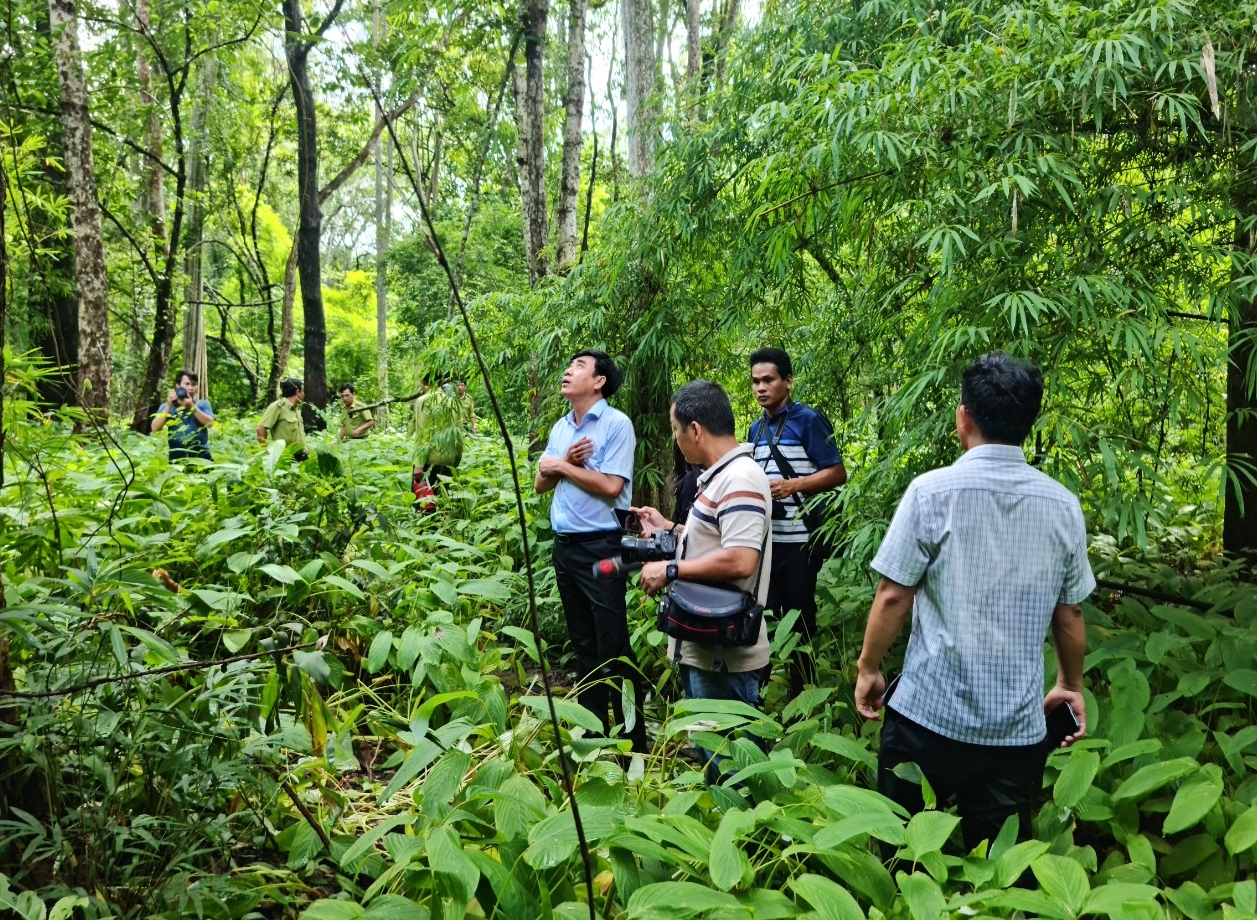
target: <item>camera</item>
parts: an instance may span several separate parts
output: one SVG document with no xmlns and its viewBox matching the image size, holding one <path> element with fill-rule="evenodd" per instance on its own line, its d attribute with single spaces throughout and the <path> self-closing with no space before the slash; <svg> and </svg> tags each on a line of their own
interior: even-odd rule
<svg viewBox="0 0 1257 920">
<path fill-rule="evenodd" d="M 642 563 L 675 558 L 677 546 L 677 537 L 669 531 L 656 531 L 649 538 L 624 534 L 621 539 L 621 557 L 624 563 Z"/>
<path fill-rule="evenodd" d="M 180 400 L 187 399 L 189 395 L 188 390 L 183 387 L 177 387 L 175 390 L 176 397 Z"/>
<path fill-rule="evenodd" d="M 782 502 L 776 499 L 772 499 L 771 519 L 776 520 L 786 520 L 789 516 L 789 508 Z"/>
</svg>

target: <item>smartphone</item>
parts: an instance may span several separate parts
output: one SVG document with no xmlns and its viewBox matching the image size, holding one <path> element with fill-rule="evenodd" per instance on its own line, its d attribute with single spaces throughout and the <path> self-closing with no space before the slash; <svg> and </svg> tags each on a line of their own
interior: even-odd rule
<svg viewBox="0 0 1257 920">
<path fill-rule="evenodd" d="M 620 527 L 624 531 L 632 533 L 642 533 L 642 526 L 637 514 L 633 512 L 623 509 L 615 508 L 614 512 Z"/>
<path fill-rule="evenodd" d="M 1047 733 L 1045 740 L 1045 744 L 1054 749 L 1059 747 L 1066 737 L 1075 733 L 1079 730 L 1080 726 L 1074 711 L 1069 703 L 1061 703 L 1046 715 Z"/>
</svg>

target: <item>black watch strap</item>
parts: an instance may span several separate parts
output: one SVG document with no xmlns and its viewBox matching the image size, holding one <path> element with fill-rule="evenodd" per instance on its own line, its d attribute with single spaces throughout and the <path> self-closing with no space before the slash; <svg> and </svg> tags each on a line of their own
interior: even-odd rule
<svg viewBox="0 0 1257 920">
<path fill-rule="evenodd" d="M 669 582 L 674 581 L 678 579 L 678 568 L 677 563 L 673 562 L 667 565 L 666 572 L 666 577 Z"/>
</svg>

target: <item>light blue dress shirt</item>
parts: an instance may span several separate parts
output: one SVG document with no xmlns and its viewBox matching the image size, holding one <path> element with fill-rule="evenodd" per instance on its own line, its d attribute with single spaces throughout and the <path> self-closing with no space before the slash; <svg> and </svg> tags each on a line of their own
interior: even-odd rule
<svg viewBox="0 0 1257 920">
<path fill-rule="evenodd" d="M 1042 704 L 1044 693 L 1044 645 L 1056 604 L 1079 604 L 1096 586 L 1088 560 L 1084 520 L 1078 499 L 1061 484 L 1027 464 L 1020 446 L 981 445 L 969 450 L 951 466 L 920 475 L 907 489 L 871 567 L 881 575 L 904 586 L 916 586 L 910 637 L 901 677 L 888 706 L 917 723 L 956 741 L 998 746 L 1027 745 L 1042 740 L 1046 731 Z"/>
<path fill-rule="evenodd" d="M 625 483 L 614 501 L 589 494 L 567 479 L 561 479 L 555 489 L 550 511 L 550 520 L 554 532 L 566 534 L 613 530 L 619 527 L 613 508 L 628 509 L 631 504 L 631 486 L 635 453 L 635 433 L 630 419 L 623 413 L 611 407 L 604 399 L 600 399 L 583 416 L 578 426 L 575 421 L 574 412 L 570 412 L 555 423 L 551 430 L 544 456 L 563 458 L 571 444 L 587 436 L 594 444 L 593 455 L 584 463 L 587 468 L 603 473 L 622 477 Z"/>
</svg>

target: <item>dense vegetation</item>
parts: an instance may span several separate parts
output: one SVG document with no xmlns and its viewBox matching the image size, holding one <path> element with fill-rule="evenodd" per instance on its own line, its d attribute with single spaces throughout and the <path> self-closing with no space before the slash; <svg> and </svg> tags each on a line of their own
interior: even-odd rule
<svg viewBox="0 0 1257 920">
<path fill-rule="evenodd" d="M 0 348 L 0 906 L 20 917 L 825 917 L 1257 918 L 1257 276 L 1257 89 L 1252 0 L 1020 0 L 1014 3 L 768 2 L 747 22 L 737 0 L 475 3 L 411 0 L 259 8 L 233 0 L 145 0 L 113 6 L 13 0 L 0 65 Z M 851 475 L 832 516 L 845 550 L 822 573 L 818 686 L 791 700 L 775 677 L 762 710 L 681 702 L 646 597 L 630 594 L 634 646 L 650 680 L 650 757 L 627 757 L 575 702 L 551 572 L 546 501 L 532 494 L 528 449 L 559 410 L 556 375 L 574 349 L 601 345 L 629 368 L 618 402 L 639 431 L 637 499 L 667 501 L 669 394 L 699 375 L 724 382 L 750 422 L 746 355 L 769 342 L 795 354 L 799 396 L 832 416 Z M 959 367 L 995 346 L 1043 365 L 1049 394 L 1029 452 L 1083 500 L 1100 588 L 1086 608 L 1089 737 L 1051 758 L 1034 841 L 962 854 L 954 816 L 934 808 L 910 819 L 872 792 L 878 728 L 854 717 L 849 686 L 873 587 L 866 565 L 908 480 L 956 455 L 951 429 Z M 482 414 L 495 394 L 505 425 L 486 417 L 436 515 L 413 514 L 404 402 L 363 442 L 315 432 L 305 465 L 254 442 L 256 415 L 284 374 L 305 375 L 318 428 L 327 385 L 351 380 L 366 400 L 410 394 L 421 376 L 468 378 Z M 169 465 L 164 440 L 137 432 L 177 366 L 202 370 L 218 415 L 212 464 Z M 734 775 L 707 788 L 688 753 L 728 729 Z M 97 204 L 101 270 L 77 244 L 92 234 L 88 203 Z M 581 97 L 577 49 L 588 37 L 593 61 Z M 73 66 L 87 79 L 87 101 L 70 98 Z M 791 640 L 773 623 L 775 660 Z M 65 44 L 67 9 L 82 47 Z"/>
</svg>

